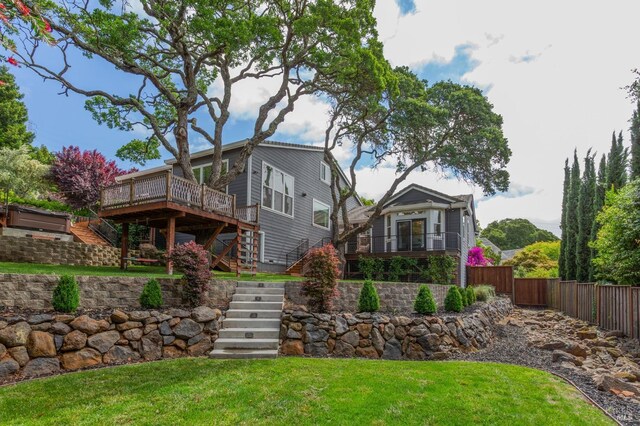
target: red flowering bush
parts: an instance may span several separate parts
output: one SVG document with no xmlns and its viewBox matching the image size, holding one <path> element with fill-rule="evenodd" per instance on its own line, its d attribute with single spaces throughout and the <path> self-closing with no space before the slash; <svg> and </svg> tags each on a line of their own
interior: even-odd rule
<svg viewBox="0 0 640 426">
<path fill-rule="evenodd" d="M 114 161 L 109 161 L 100 153 L 96 150 L 82 152 L 78 146 L 63 147 L 62 151 L 55 154 L 55 159 L 50 171 L 51 178 L 68 204 L 75 208 L 82 208 L 94 205 L 99 201 L 101 187 L 113 184 L 116 177 L 136 170 L 127 171 L 119 168 Z"/>
<path fill-rule="evenodd" d="M 484 257 L 484 248 L 475 246 L 469 250 L 468 255 L 467 266 L 488 266 L 492 264 L 490 260 Z"/>
<path fill-rule="evenodd" d="M 41 1 L 39 0 L 33 0 L 29 3 L 35 8 L 33 10 L 26 5 L 20 0 L 10 0 L 6 1 L 0 1 L 0 30 L 3 34 L 0 38 L 0 46 L 6 50 L 16 53 L 16 43 L 13 38 L 19 37 L 20 32 L 17 26 L 25 28 L 23 24 L 27 24 L 33 32 L 36 39 L 43 40 L 51 45 L 55 44 L 55 39 L 52 35 L 52 28 L 49 22 L 39 14 L 38 5 Z M 9 57 L 0 54 L 0 58 L 15 66 L 19 65 L 17 61 L 13 56 Z"/>
<path fill-rule="evenodd" d="M 304 275 L 309 279 L 302 284 L 303 293 L 309 298 L 308 305 L 315 312 L 327 312 L 331 310 L 333 299 L 339 296 L 337 288 L 337 280 L 340 275 L 340 262 L 335 249 L 331 243 L 320 248 L 311 249 L 307 255 L 307 259 L 304 269 Z"/>
<path fill-rule="evenodd" d="M 198 306 L 206 303 L 205 294 L 209 288 L 209 282 L 211 278 L 211 274 L 207 252 L 203 246 L 192 241 L 177 246 L 167 254 L 167 260 L 172 261 L 175 267 L 183 273 L 185 284 L 185 296 L 188 302 L 192 306 Z"/>
</svg>

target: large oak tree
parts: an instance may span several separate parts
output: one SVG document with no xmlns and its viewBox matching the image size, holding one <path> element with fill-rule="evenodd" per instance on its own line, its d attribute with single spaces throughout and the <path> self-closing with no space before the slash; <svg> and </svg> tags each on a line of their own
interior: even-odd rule
<svg viewBox="0 0 640 426">
<path fill-rule="evenodd" d="M 208 185 L 215 188 L 223 188 L 244 170 L 246 160 L 256 146 L 273 135 L 301 97 L 314 95 L 331 83 L 347 84 L 360 78 L 364 71 L 353 68 L 363 57 L 372 58 L 381 53 L 370 46 L 377 46 L 373 2 L 368 0 L 345 0 L 338 2 L 327 0 L 272 0 L 261 2 L 238 0 L 140 0 L 141 10 L 131 11 L 126 1 L 61 0 L 44 4 L 40 10 L 50 22 L 61 62 L 57 69 L 40 56 L 40 41 L 26 36 L 15 57 L 43 78 L 63 84 L 63 92 L 72 92 L 89 97 L 86 105 L 96 120 L 111 127 L 126 130 L 142 127 L 151 135 L 143 140 L 135 139 L 120 151 L 121 156 L 141 162 L 159 156 L 158 147 L 162 146 L 173 155 L 186 178 L 196 180 L 191 167 L 190 149 L 195 137 L 207 141 L 213 149 L 212 172 Z M 223 131 L 230 118 L 230 107 L 236 88 L 242 81 L 251 79 L 275 81 L 277 88 L 257 109 L 248 142 L 226 174 L 222 174 Z M 94 81 L 88 86 L 81 85 L 69 72 L 78 51 L 88 58 L 105 61 L 136 84 L 135 90 L 112 91 L 109 82 Z"/>
</svg>

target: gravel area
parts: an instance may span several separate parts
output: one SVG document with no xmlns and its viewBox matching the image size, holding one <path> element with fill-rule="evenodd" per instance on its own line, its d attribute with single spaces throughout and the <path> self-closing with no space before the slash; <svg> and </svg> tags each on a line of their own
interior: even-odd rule
<svg viewBox="0 0 640 426">
<path fill-rule="evenodd" d="M 607 392 L 599 391 L 591 377 L 582 371 L 562 367 L 558 364 L 552 363 L 552 352 L 543 350 L 528 345 L 528 341 L 521 328 L 507 324 L 496 324 L 494 341 L 487 348 L 474 353 L 458 354 L 449 359 L 474 361 L 506 363 L 530 367 L 556 373 L 572 381 L 575 385 L 620 422 L 625 425 L 640 425 L 640 404 L 632 400 L 619 397 Z"/>
</svg>

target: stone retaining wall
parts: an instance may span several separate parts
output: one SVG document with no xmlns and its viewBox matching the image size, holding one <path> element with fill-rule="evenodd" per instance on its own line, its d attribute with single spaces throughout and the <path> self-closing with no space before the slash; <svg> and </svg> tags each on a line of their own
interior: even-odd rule
<svg viewBox="0 0 640 426">
<path fill-rule="evenodd" d="M 120 249 L 114 247 L 93 245 L 76 242 L 57 241 L 0 235 L 0 261 L 51 264 L 81 265 L 90 266 L 119 266 Z"/>
<path fill-rule="evenodd" d="M 508 314 L 514 308 L 508 298 L 498 298 L 488 303 L 478 303 L 469 308 L 470 312 L 458 315 L 430 316 L 389 316 L 377 313 L 361 313 L 357 314 L 343 313 L 333 315 L 308 313 L 303 311 L 285 311 L 282 319 L 280 352 L 285 355 L 308 355 L 318 357 L 352 357 L 423 360 L 428 359 L 446 359 L 449 353 L 473 351 L 484 347 L 490 342 L 493 332 L 493 324 Z"/>
<path fill-rule="evenodd" d="M 142 289 L 148 278 L 126 277 L 105 277 L 77 276 L 77 280 L 80 288 L 80 308 L 139 308 L 139 299 Z M 7 274 L 0 274 L 0 307 L 13 307 L 27 309 L 48 310 L 52 309 L 51 303 L 52 293 L 60 277 L 53 275 Z M 225 309 L 235 291 L 236 281 L 212 281 L 207 297 L 209 305 Z M 176 307 L 186 305 L 183 297 L 182 286 L 179 278 L 163 278 L 158 280 L 163 292 L 163 299 L 165 307 Z"/>
<path fill-rule="evenodd" d="M 105 319 L 95 319 L 88 316 L 37 314 L 26 316 L 0 316 L 0 382 L 10 381 L 97 366 L 189 356 L 207 355 L 218 335 L 220 310 L 202 306 L 192 310 L 174 309 L 163 311 L 139 311 L 125 312 L 116 310 Z"/>
<path fill-rule="evenodd" d="M 413 312 L 413 306 L 421 284 L 417 283 L 399 283 L 379 282 L 374 284 L 377 290 L 380 300 L 380 311 L 388 313 L 404 313 Z M 334 312 L 357 312 L 357 302 L 363 283 L 347 282 L 340 282 L 338 285 L 340 296 L 334 300 Z M 308 299 L 302 295 L 302 282 L 287 282 L 285 286 L 285 294 L 288 300 L 295 305 L 306 305 Z M 433 284 L 427 284 L 431 290 L 438 307 L 442 307 L 448 290 L 450 286 Z"/>
</svg>

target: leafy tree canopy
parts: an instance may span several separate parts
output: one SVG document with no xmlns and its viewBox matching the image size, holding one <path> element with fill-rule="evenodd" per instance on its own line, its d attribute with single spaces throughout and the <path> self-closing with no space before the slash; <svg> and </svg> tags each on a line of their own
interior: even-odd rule
<svg viewBox="0 0 640 426">
<path fill-rule="evenodd" d="M 535 248 L 530 248 L 528 249 L 524 249 L 517 253 L 514 257 L 503 262 L 503 265 L 509 265 L 514 267 L 515 275 L 518 277 L 558 277 L 558 262 L 549 257 L 539 249 Z"/>
<path fill-rule="evenodd" d="M 541 241 L 558 241 L 559 239 L 552 233 L 537 227 L 527 219 L 503 219 L 503 220 L 491 222 L 481 233 L 481 237 L 488 239 L 501 249 L 506 250 L 521 248 L 533 243 Z"/>
<path fill-rule="evenodd" d="M 634 285 L 640 283 L 640 180 L 635 180 L 625 186 L 617 193 L 613 190 L 607 191 L 605 206 L 602 211 L 598 214 L 597 219 L 601 226 L 596 239 L 591 246 L 596 249 L 597 256 L 593 261 L 596 268 L 596 278 L 622 284 Z"/>
<path fill-rule="evenodd" d="M 532 252 L 535 250 L 539 251 L 550 259 L 557 262 L 559 261 L 560 253 L 560 241 L 544 241 L 534 243 L 527 246 L 523 248 L 523 251 L 528 252 Z"/>
<path fill-rule="evenodd" d="M 0 68 L 0 79 L 3 83 L 0 87 L 0 148 L 5 148 L 16 149 L 22 146 L 30 146 L 34 139 L 35 135 L 27 129 L 28 116 L 27 109 L 22 100 L 24 96 L 19 90 L 14 77 L 5 65 Z"/>
<path fill-rule="evenodd" d="M 157 147 L 161 146 L 174 156 L 185 177 L 195 181 L 190 159 L 190 149 L 195 138 L 209 142 L 213 148 L 212 171 L 208 186 L 222 188 L 244 171 L 246 160 L 257 145 L 274 134 L 300 98 L 323 93 L 325 87 L 335 84 L 349 85 L 379 70 L 375 64 L 383 59 L 373 16 L 374 2 L 370 0 L 318 1 L 270 0 L 265 2 L 185 0 L 139 0 L 140 8 L 133 12 L 128 1 L 107 0 L 96 2 L 61 0 L 56 2 L 45 2 L 41 9 L 58 41 L 56 46 L 60 66 L 54 67 L 50 50 L 43 55 L 36 40 L 26 37 L 16 56 L 20 62 L 43 78 L 62 84 L 64 91 L 77 93 L 87 97 L 86 107 L 97 122 L 120 130 L 146 129 L 150 136 L 144 141 L 133 141 L 119 152 L 119 157 L 142 163 L 157 157 Z M 227 172 L 222 174 L 222 132 L 231 116 L 230 108 L 237 86 L 245 80 L 254 79 L 276 82 L 276 90 L 255 110 L 255 117 L 247 143 Z M 91 60 L 104 61 L 121 73 L 127 74 L 135 87 L 113 90 L 107 82 L 82 83 L 66 71 L 79 56 L 78 52 Z"/>
<path fill-rule="evenodd" d="M 45 176 L 48 171 L 49 167 L 32 158 L 28 146 L 22 146 L 16 149 L 4 148 L 0 148 L 0 191 L 12 191 L 21 196 L 25 196 L 36 197 L 38 193 L 47 189 L 47 183 Z"/>
</svg>

